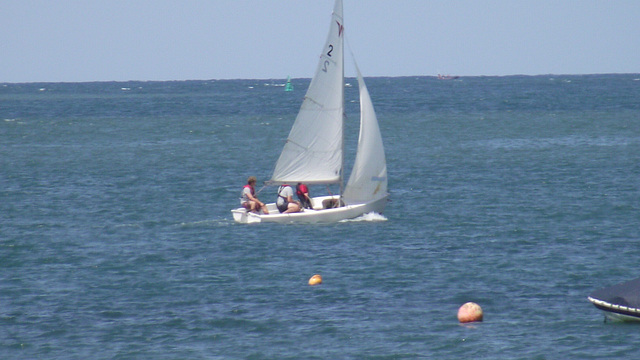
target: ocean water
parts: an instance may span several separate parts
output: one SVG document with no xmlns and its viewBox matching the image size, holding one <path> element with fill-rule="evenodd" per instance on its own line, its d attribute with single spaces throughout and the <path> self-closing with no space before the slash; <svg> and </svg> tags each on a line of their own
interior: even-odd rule
<svg viewBox="0 0 640 360">
<path fill-rule="evenodd" d="M 283 80 L 257 80 L 91 83 L 0 84 L 0 359 L 617 359 L 638 357 L 639 326 L 604 322 L 604 315 L 585 299 L 592 290 L 640 276 L 640 74 L 629 75 L 470 77 L 444 81 L 432 77 L 366 78 L 378 116 L 387 154 L 391 199 L 384 214 L 341 223 L 318 225 L 234 224 L 229 210 L 237 206 L 240 189 L 249 175 L 268 179 L 310 80 L 294 79 L 294 92 L 284 92 Z M 358 123 L 356 86 L 347 87 L 347 170 L 353 159 Z M 468 300 L 481 304 L 485 315 L 482 323 L 461 326 L 456 319 L 457 309 Z M 268 188 L 259 193 L 262 200 L 275 201 L 275 189 Z M 323 284 L 309 287 L 307 280 L 315 273 L 323 275 Z M 325 191 L 311 187 L 313 195 Z"/>
</svg>

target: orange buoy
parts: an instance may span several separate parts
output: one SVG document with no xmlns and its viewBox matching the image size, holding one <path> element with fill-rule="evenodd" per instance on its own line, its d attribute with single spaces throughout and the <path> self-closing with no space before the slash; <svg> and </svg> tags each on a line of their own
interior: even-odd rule
<svg viewBox="0 0 640 360">
<path fill-rule="evenodd" d="M 321 283 L 322 283 L 322 279 L 321 275 L 317 274 L 315 275 L 314 275 L 310 278 L 308 284 L 314 286 L 312 285 L 317 285 Z"/>
<path fill-rule="evenodd" d="M 478 304 L 471 302 L 467 302 L 459 308 L 457 316 L 460 323 L 479 322 L 483 320 L 483 313 L 482 309 Z"/>
</svg>

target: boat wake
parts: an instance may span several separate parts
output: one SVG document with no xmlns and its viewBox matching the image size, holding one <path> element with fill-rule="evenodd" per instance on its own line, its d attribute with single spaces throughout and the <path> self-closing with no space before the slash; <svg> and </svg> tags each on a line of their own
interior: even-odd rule
<svg viewBox="0 0 640 360">
<path fill-rule="evenodd" d="M 203 220 L 187 222 L 183 222 L 177 225 L 182 228 L 189 228 L 212 227 L 216 227 L 232 225 L 233 223 L 226 219 L 212 219 L 208 220 Z"/>
<path fill-rule="evenodd" d="M 356 218 L 350 219 L 341 220 L 340 222 L 374 222 L 385 221 L 389 220 L 383 215 L 375 212 L 370 212 L 365 214 L 364 214 Z"/>
</svg>

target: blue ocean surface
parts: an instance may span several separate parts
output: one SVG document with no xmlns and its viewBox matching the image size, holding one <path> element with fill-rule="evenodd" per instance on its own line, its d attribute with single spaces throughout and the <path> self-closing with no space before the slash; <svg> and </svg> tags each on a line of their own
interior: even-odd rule
<svg viewBox="0 0 640 360">
<path fill-rule="evenodd" d="M 618 359 L 638 357 L 639 325 L 604 322 L 604 315 L 586 300 L 591 291 L 640 276 L 640 74 L 619 75 L 470 77 L 442 81 L 434 77 L 366 78 L 385 142 L 391 199 L 383 215 L 324 225 L 235 224 L 230 213 L 248 176 L 268 180 L 310 80 L 293 78 L 295 92 L 284 92 L 284 80 L 0 84 L 0 359 Z M 353 161 L 359 119 L 356 86 L 346 87 L 347 118 L 346 133 L 347 173 Z M 456 317 L 458 308 L 470 300 L 484 309 L 484 322 L 461 326 Z M 259 195 L 264 201 L 275 201 L 275 188 L 265 188 Z M 314 274 L 322 274 L 323 284 L 310 287 L 306 281 Z M 324 193 L 323 187 L 311 187 L 312 196 Z"/>
</svg>

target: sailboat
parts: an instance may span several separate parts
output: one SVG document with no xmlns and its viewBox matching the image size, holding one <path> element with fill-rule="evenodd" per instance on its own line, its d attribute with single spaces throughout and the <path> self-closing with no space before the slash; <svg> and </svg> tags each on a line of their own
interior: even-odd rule
<svg viewBox="0 0 640 360">
<path fill-rule="evenodd" d="M 316 197 L 311 198 L 312 208 L 296 213 L 279 214 L 275 203 L 267 204 L 269 214 L 255 213 L 239 208 L 232 210 L 234 221 L 241 223 L 275 222 L 280 223 L 323 223 L 355 218 L 371 212 L 382 213 L 388 200 L 386 159 L 381 135 L 377 119 L 369 93 L 359 69 L 356 65 L 360 97 L 360 129 L 356 156 L 348 182 L 343 190 L 344 156 L 344 124 L 345 118 L 344 101 L 344 32 L 342 0 L 335 0 L 329 32 L 318 64 L 300 109 L 280 156 L 275 165 L 273 175 L 266 185 L 275 185 L 304 183 L 308 185 L 327 184 L 340 184 L 341 194 Z"/>
</svg>

